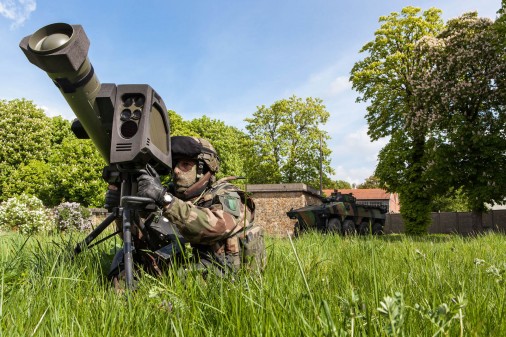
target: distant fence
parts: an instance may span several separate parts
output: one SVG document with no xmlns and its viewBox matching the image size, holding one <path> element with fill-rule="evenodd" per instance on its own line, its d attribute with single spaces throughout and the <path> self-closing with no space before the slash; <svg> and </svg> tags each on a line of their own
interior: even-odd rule
<svg viewBox="0 0 506 337">
<path fill-rule="evenodd" d="M 440 212 L 438 213 L 431 213 L 432 223 L 428 229 L 429 233 L 442 233 L 444 234 L 455 233 L 467 235 L 473 233 L 472 222 L 472 212 Z M 483 214 L 483 226 L 485 230 L 492 230 L 506 233 L 506 210 L 492 210 Z M 405 229 L 401 215 L 396 213 L 389 213 L 386 218 L 385 233 L 403 233 Z"/>
</svg>

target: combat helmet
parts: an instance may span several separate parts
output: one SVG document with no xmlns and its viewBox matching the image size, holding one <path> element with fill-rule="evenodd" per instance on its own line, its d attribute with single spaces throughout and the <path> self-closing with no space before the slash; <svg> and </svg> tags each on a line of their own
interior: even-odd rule
<svg viewBox="0 0 506 337">
<path fill-rule="evenodd" d="M 214 174 L 218 173 L 220 162 L 219 158 L 215 149 L 209 141 L 203 138 L 192 137 L 188 136 L 173 136 L 171 139 L 171 148 L 173 163 L 176 163 L 178 159 L 184 158 L 197 160 L 198 164 L 197 175 L 200 176 L 205 172 L 204 168 L 207 167 L 207 170 Z"/>
</svg>

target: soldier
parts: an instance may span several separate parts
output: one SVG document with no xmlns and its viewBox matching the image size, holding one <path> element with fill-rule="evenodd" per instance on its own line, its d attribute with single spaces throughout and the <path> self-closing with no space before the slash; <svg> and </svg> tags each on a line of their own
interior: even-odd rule
<svg viewBox="0 0 506 337">
<path fill-rule="evenodd" d="M 259 270 L 264 268 L 266 260 L 263 233 L 262 229 L 254 223 L 255 206 L 252 200 L 240 189 L 229 182 L 237 177 L 227 177 L 216 181 L 215 175 L 219 168 L 219 158 L 213 146 L 206 139 L 174 135 L 171 139 L 171 146 L 173 162 L 173 182 L 166 189 L 161 183 L 157 174 L 143 170 L 138 178 L 138 196 L 152 198 L 162 210 L 162 214 L 170 223 L 175 225 L 180 233 L 192 246 L 193 266 L 206 272 L 210 270 L 219 275 L 223 275 L 230 271 L 237 271 L 243 265 Z"/>
</svg>

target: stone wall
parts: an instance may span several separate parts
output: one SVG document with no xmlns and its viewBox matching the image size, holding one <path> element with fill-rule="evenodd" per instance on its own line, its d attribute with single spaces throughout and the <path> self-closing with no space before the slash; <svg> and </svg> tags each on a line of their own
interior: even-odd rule
<svg viewBox="0 0 506 337">
<path fill-rule="evenodd" d="M 251 193 L 256 206 L 255 217 L 255 222 L 264 228 L 269 235 L 278 236 L 285 236 L 292 233 L 295 220 L 291 219 L 285 214 L 293 208 L 295 209 L 309 205 L 321 204 L 319 197 L 318 191 L 304 184 L 259 184 L 257 185 L 247 185 L 247 192 Z"/>
</svg>

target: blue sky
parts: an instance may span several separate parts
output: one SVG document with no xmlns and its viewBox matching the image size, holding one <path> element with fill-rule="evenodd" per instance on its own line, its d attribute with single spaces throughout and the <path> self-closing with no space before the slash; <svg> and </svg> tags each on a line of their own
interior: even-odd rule
<svg viewBox="0 0 506 337">
<path fill-rule="evenodd" d="M 0 99 L 28 98 L 43 108 L 49 116 L 61 115 L 68 119 L 74 118 L 73 113 L 45 73 L 30 64 L 18 47 L 20 40 L 45 25 L 56 22 L 82 24 L 91 42 L 89 56 L 101 83 L 148 83 L 163 97 L 167 107 L 189 120 L 204 115 L 244 129 L 244 118 L 251 117 L 259 105 L 270 105 L 276 101 L 294 95 L 304 98 L 308 96 L 321 98 L 332 116 L 324 127 L 330 134 L 331 164 L 337 174 L 332 178 L 360 184 L 375 171 L 378 151 L 386 144 L 385 140 L 371 142 L 366 133 L 365 105 L 355 103 L 357 93 L 352 90 L 348 78 L 353 64 L 365 56 L 357 53 L 365 43 L 373 39 L 374 31 L 379 27 L 378 18 L 410 5 L 427 9 L 433 6 L 442 9 L 444 19 L 453 18 L 467 11 L 477 10 L 480 16 L 495 18 L 501 0 L 447 0 L 443 1 L 359 0 L 350 1 L 252 0 L 123 1 L 91 0 L 0 0 L 0 39 L 2 46 L 0 57 Z"/>
</svg>

